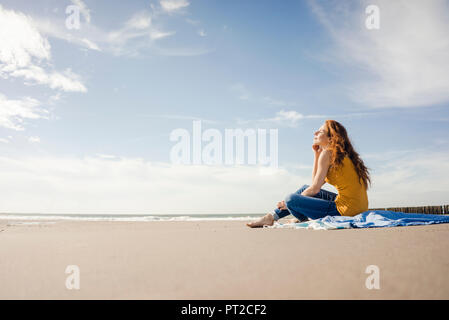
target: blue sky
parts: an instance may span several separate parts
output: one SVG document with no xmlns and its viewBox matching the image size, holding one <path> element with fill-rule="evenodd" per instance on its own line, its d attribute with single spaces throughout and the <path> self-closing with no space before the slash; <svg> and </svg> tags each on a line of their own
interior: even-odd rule
<svg viewBox="0 0 449 320">
<path fill-rule="evenodd" d="M 0 0 L 0 187 L 6 198 L 0 206 L 1 212 L 98 213 L 257 213 L 271 210 L 275 203 L 304 184 L 310 184 L 313 159 L 311 145 L 314 131 L 327 119 L 335 119 L 345 125 L 356 149 L 371 171 L 373 187 L 369 192 L 370 207 L 445 204 L 449 191 L 448 177 L 449 23 L 447 1 L 255 1 L 191 0 L 131 1 L 10 1 Z M 223 132 L 227 128 L 276 128 L 279 133 L 279 169 L 271 172 L 257 166 L 175 166 L 170 161 L 170 133 L 177 128 L 192 130 L 192 120 L 202 120 L 203 129 L 214 128 Z M 370 3 L 379 6 L 380 30 L 367 30 L 365 8 Z M 66 8 L 69 4 L 80 7 L 80 29 L 68 30 Z"/>
</svg>

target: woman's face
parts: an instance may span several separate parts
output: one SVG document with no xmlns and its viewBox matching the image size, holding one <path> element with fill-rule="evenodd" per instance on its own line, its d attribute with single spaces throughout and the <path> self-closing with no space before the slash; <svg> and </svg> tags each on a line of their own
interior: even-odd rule
<svg viewBox="0 0 449 320">
<path fill-rule="evenodd" d="M 317 144 L 323 147 L 327 146 L 327 145 L 330 141 L 329 137 L 327 135 L 326 126 L 323 124 L 314 134 L 314 138 L 313 140 L 314 144 Z"/>
</svg>

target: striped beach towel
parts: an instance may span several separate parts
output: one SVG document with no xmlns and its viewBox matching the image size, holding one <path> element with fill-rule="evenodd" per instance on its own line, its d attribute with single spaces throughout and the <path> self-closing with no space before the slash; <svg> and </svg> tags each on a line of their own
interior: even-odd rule
<svg viewBox="0 0 449 320">
<path fill-rule="evenodd" d="M 323 218 L 299 223 L 290 223 L 284 224 L 277 222 L 272 226 L 265 226 L 265 228 L 286 228 L 303 229 L 326 230 L 346 229 L 357 228 L 390 227 L 403 226 L 408 226 L 425 225 L 443 223 L 449 223 L 449 215 L 436 215 L 430 214 L 408 213 L 398 212 L 383 210 L 377 210 L 373 211 L 367 211 L 352 217 L 344 216 L 327 216 Z"/>
</svg>

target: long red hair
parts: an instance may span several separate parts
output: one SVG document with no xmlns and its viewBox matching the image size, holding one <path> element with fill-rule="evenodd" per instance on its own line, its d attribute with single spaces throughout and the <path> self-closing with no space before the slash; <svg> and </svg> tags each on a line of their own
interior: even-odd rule
<svg viewBox="0 0 449 320">
<path fill-rule="evenodd" d="M 334 120 L 326 120 L 325 125 L 328 136 L 330 140 L 328 148 L 332 151 L 331 163 L 331 167 L 337 167 L 342 164 L 343 159 L 347 155 L 351 160 L 359 177 L 359 184 L 361 180 L 364 184 L 366 189 L 368 189 L 368 181 L 371 187 L 371 181 L 369 171 L 362 160 L 359 155 L 354 149 L 349 138 L 346 130 L 344 126 L 338 122 Z"/>
</svg>

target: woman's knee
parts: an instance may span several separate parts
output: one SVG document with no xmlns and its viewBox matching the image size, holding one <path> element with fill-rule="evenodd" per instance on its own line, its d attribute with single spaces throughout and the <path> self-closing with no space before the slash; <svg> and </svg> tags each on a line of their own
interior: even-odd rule
<svg viewBox="0 0 449 320">
<path fill-rule="evenodd" d="M 303 196 L 297 193 L 292 193 L 287 196 L 284 201 L 285 201 L 286 206 L 289 210 L 291 214 L 301 221 L 305 221 L 309 218 L 304 214 L 302 213 L 303 209 L 303 205 L 302 201 L 304 200 L 305 196 Z"/>
<path fill-rule="evenodd" d="M 296 202 L 297 202 L 299 194 L 297 193 L 292 193 L 288 195 L 287 195 L 284 200 L 285 204 L 288 207 L 286 208 L 291 208 L 293 203 Z"/>
<path fill-rule="evenodd" d="M 287 207 L 289 207 L 290 203 L 291 203 L 291 199 L 293 194 L 291 194 L 287 195 L 284 199 L 284 202 Z"/>
</svg>

